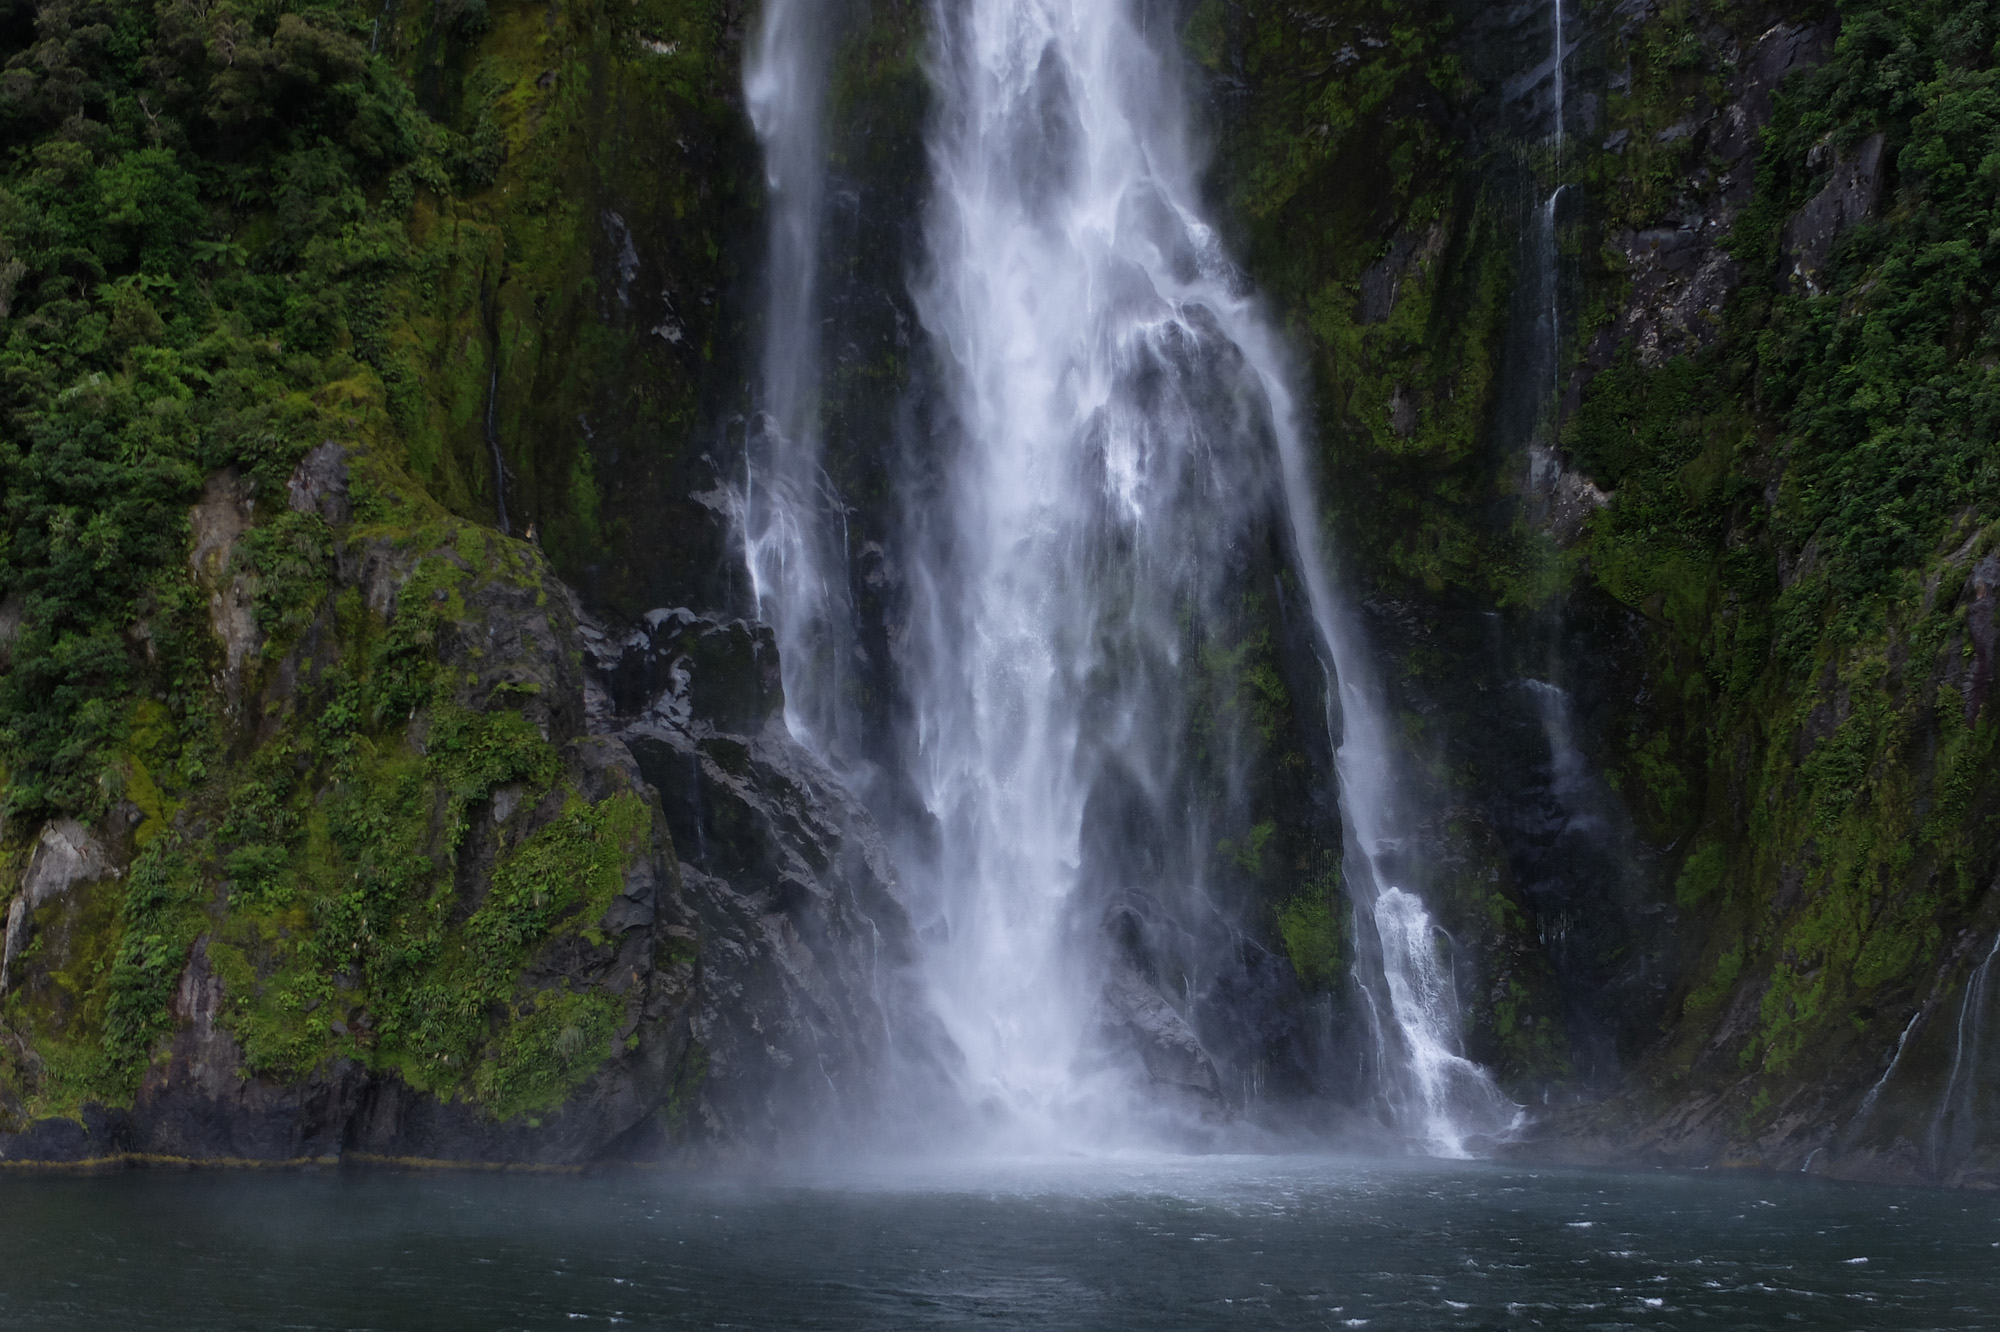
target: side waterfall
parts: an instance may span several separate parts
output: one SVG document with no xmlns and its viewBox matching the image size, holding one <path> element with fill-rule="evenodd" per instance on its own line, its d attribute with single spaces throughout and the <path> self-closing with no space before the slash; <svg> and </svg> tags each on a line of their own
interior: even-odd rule
<svg viewBox="0 0 2000 1332">
<path fill-rule="evenodd" d="M 1989 1004 L 1990 979 L 1996 959 L 2000 959 L 2000 936 L 1996 940 L 1979 966 L 1969 975 L 1960 1008 L 1948 1078 L 1928 1132 L 1927 1153 L 1933 1173 L 1943 1175 L 1955 1157 L 1969 1150 L 1976 1136 L 1981 1088 L 1980 1065 L 1985 1039 L 1985 1017 Z"/>
<path fill-rule="evenodd" d="M 931 269 L 917 296 L 924 326 L 942 352 L 953 439 L 936 503 L 911 514 L 915 596 L 908 686 L 917 711 L 916 781 L 940 831 L 932 971 L 941 1014 L 966 1053 L 979 1094 L 1049 1141 L 1114 1135 L 1130 1118 L 1131 1086 L 1093 1036 L 1103 962 L 1080 919 L 1087 810 L 1108 788 L 1165 798 L 1184 766 L 1183 624 L 1215 603 L 1239 545 L 1267 511 L 1286 525 L 1328 673 L 1355 928 L 1389 998 L 1386 1100 L 1399 1128 L 1433 1153 L 1458 1156 L 1515 1125 L 1520 1112 L 1459 1049 L 1456 1004 L 1436 930 L 1420 898 L 1387 877 L 1384 859 L 1408 841 L 1385 719 L 1358 631 L 1337 599 L 1319 541 L 1309 456 L 1284 345 L 1202 216 L 1174 51 L 1151 44 L 1127 0 L 939 0 L 934 65 L 939 105 L 931 144 L 935 191 L 928 232 Z M 1142 871 L 1156 873 L 1178 841 L 1202 838 L 1202 810 L 1188 808 L 1180 824 L 1143 830 L 1162 850 Z"/>
<path fill-rule="evenodd" d="M 832 18 L 825 0 L 766 0 L 745 66 L 745 99 L 765 157 L 769 226 L 764 282 L 763 341 L 755 397 L 757 406 L 746 431 L 745 472 L 732 487 L 758 614 L 772 627 L 779 648 L 787 725 L 796 740 L 830 762 L 836 758 L 840 725 L 840 669 L 851 618 L 838 516 L 844 505 L 823 473 L 820 425 L 819 265 L 826 169 L 823 135 Z"/>
</svg>

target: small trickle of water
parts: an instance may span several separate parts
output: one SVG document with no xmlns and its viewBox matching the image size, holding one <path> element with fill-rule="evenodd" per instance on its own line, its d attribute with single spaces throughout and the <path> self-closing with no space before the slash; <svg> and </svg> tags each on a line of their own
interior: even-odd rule
<svg viewBox="0 0 2000 1332">
<path fill-rule="evenodd" d="M 1910 1039 L 1924 1015 L 1924 1010 L 1920 1008 L 1911 1017 L 1899 1037 L 1893 1051 L 1892 1057 L 1881 1076 L 1868 1089 L 1849 1123 L 1845 1136 L 1850 1142 L 1857 1138 L 1884 1090 L 1898 1070 Z"/>
<path fill-rule="evenodd" d="M 747 428 L 744 475 L 735 482 L 734 497 L 758 614 L 773 630 L 779 648 L 787 725 L 795 738 L 825 759 L 834 760 L 839 728 L 840 665 L 851 618 L 845 581 L 840 498 L 823 474 L 820 424 L 819 275 L 826 165 L 823 130 L 831 17 L 823 0 L 767 0 L 745 69 L 745 95 L 754 129 L 764 150 L 769 222 L 761 354 L 755 410 Z"/>
<path fill-rule="evenodd" d="M 1933 1171 L 1943 1172 L 1970 1141 L 1977 1128 L 1979 1064 L 1983 1042 L 1990 978 L 1996 959 L 2000 959 L 2000 936 L 1996 936 L 1993 947 L 1968 979 L 1958 1019 L 1950 1072 L 1929 1131 L 1929 1154 Z"/>
<path fill-rule="evenodd" d="M 512 535 L 505 495 L 506 468 L 498 428 L 498 362 L 490 373 L 488 399 L 485 417 L 485 433 L 493 459 L 496 511 L 496 527 L 504 535 Z"/>
</svg>

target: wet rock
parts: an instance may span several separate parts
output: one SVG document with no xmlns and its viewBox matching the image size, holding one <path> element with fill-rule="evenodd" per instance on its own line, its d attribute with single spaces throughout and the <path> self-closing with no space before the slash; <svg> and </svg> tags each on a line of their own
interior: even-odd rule
<svg viewBox="0 0 2000 1332">
<path fill-rule="evenodd" d="M 781 710 L 784 702 L 776 642 L 769 627 L 741 620 L 699 616 L 684 608 L 649 611 L 641 625 L 616 640 L 595 626 L 585 629 L 585 638 L 606 694 L 610 717 L 632 717 L 653 714 L 672 725 L 685 726 L 698 716 L 719 731 L 753 735 Z"/>
<path fill-rule="evenodd" d="M 679 855 L 684 907 L 700 942 L 692 1029 L 707 1062 L 698 1113 L 708 1134 L 722 1143 L 761 1143 L 860 1132 L 876 1124 L 906 1122 L 914 1132 L 944 1110 L 956 1054 L 922 995 L 914 936 L 880 832 L 834 773 L 791 738 L 783 723 L 775 644 L 766 626 L 676 609 L 650 612 L 639 626 L 622 633 L 586 624 L 591 726 L 627 747 L 661 802 Z"/>
<path fill-rule="evenodd" d="M 1116 964 L 1103 985 L 1104 1023 L 1116 1036 L 1138 1054 L 1154 1084 L 1194 1098 L 1208 1114 L 1220 1116 L 1225 1109 L 1220 1080 L 1214 1064 L 1187 1023 L 1133 967 Z"/>
<path fill-rule="evenodd" d="M 1879 132 L 1866 137 L 1853 152 L 1837 159 L 1823 188 L 1785 224 L 1782 246 L 1792 259 L 1791 278 L 1810 294 L 1818 293 L 1817 275 L 1822 271 L 1839 234 L 1875 216 L 1883 188 L 1885 135 Z"/>
<path fill-rule="evenodd" d="M 111 877 L 118 872 L 102 843 L 76 820 L 64 818 L 47 825 L 37 840 L 18 890 L 6 913 L 4 958 L 0 958 L 0 996 L 8 992 L 18 960 L 30 937 L 31 917 L 45 905 L 83 884 Z"/>
<path fill-rule="evenodd" d="M 1565 466 L 1561 454 L 1537 439 L 1529 445 L 1529 470 L 1527 490 L 1531 519 L 1563 546 L 1571 545 L 1581 534 L 1591 515 L 1610 502 L 1610 496 L 1579 471 Z"/>
<path fill-rule="evenodd" d="M 348 473 L 345 448 L 328 439 L 309 452 L 300 462 L 288 482 L 289 507 L 295 512 L 316 513 L 331 527 L 345 526 L 351 519 L 351 506 L 348 493 Z"/>
</svg>

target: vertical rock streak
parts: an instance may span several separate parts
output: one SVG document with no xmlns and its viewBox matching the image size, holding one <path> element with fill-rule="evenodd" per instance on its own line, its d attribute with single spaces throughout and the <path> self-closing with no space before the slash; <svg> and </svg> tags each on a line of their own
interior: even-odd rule
<svg viewBox="0 0 2000 1332">
<path fill-rule="evenodd" d="M 1431 1151 L 1463 1155 L 1480 1137 L 1505 1131 L 1518 1111 L 1459 1053 L 1453 988 L 1439 961 L 1438 934 L 1421 900 L 1388 883 L 1386 861 L 1405 841 L 1379 694 L 1321 556 L 1311 478 L 1281 342 L 1202 219 L 1172 58 L 1152 46 L 1122 0 L 978 0 L 938 6 L 929 276 L 917 294 L 922 321 L 941 352 L 950 420 L 934 501 L 910 506 L 915 553 L 907 682 L 914 705 L 916 780 L 937 829 L 930 955 L 939 1008 L 966 1056 L 979 1095 L 1046 1140 L 1119 1133 L 1135 1104 L 1157 1103 L 1159 1083 L 1199 1089 L 1206 1060 L 1171 1008 L 1175 987 L 1146 978 L 1166 999 L 1145 1027 L 1156 1049 L 1179 1040 L 1188 1057 L 1165 1073 L 1150 1052 L 1151 1098 L 1103 1034 L 1130 1017 L 1130 965 L 1106 939 L 1121 892 L 1197 904 L 1212 887 L 1204 875 L 1213 812 L 1193 798 L 1187 735 L 1190 631 L 1217 610 L 1259 529 L 1280 532 L 1305 587 L 1328 675 L 1363 994 L 1387 993 L 1385 1098 L 1400 1126 Z M 1152 810 L 1155 817 L 1110 817 L 1110 808 Z"/>
</svg>

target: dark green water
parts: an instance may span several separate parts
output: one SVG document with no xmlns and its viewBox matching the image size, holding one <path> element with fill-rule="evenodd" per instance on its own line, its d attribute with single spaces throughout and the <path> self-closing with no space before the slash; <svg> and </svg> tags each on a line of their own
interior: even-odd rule
<svg viewBox="0 0 2000 1332">
<path fill-rule="evenodd" d="M 943 1328 L 1732 1328 L 1891 1329 L 2000 1328 L 2000 1198 L 1840 1185 L 1807 1179 L 1367 1164 L 1297 1157 L 967 1167 L 919 1175 L 876 1172 L 777 1184 L 661 1176 L 605 1179 L 364 1174 L 166 1174 L 0 1178 L 0 1327 L 11 1329 Z"/>
</svg>

